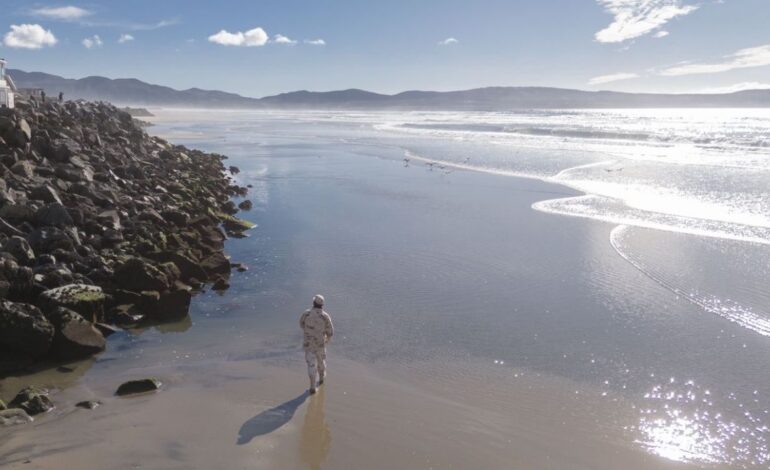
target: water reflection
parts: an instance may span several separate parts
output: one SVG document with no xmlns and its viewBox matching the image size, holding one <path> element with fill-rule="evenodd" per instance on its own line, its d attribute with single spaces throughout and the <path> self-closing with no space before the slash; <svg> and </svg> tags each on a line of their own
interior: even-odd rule
<svg viewBox="0 0 770 470">
<path fill-rule="evenodd" d="M 306 414 L 300 438 L 300 454 L 302 461 L 306 464 L 309 469 L 314 470 L 320 469 L 328 454 L 331 446 L 331 432 L 328 425 L 325 420 L 324 410 L 325 392 L 325 387 L 321 387 L 317 395 L 311 398 Z"/>
<path fill-rule="evenodd" d="M 724 397 L 717 397 L 708 390 L 697 386 L 692 380 L 680 385 L 673 377 L 668 383 L 654 386 L 645 396 L 638 427 L 640 438 L 638 442 L 654 454 L 676 461 L 688 462 L 727 464 L 741 466 L 764 466 L 770 463 L 770 428 L 764 423 L 768 411 L 757 409 L 759 391 L 755 391 L 750 398 L 731 393 Z"/>
</svg>

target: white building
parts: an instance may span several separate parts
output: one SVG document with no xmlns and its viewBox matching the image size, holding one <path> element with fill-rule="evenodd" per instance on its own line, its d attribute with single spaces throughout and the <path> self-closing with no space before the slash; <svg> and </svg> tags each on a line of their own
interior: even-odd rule
<svg viewBox="0 0 770 470">
<path fill-rule="evenodd" d="M 6 63 L 5 59 L 0 58 L 0 108 L 6 107 L 9 108 L 14 108 L 14 96 L 15 86 L 10 76 L 6 75 Z"/>
</svg>

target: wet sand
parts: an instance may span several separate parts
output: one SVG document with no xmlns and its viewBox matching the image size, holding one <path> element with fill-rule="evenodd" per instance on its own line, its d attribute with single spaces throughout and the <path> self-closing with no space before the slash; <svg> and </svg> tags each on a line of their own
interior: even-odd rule
<svg viewBox="0 0 770 470">
<path fill-rule="evenodd" d="M 747 466 L 766 458 L 765 424 L 767 376 L 761 373 L 770 353 L 766 338 L 684 299 L 618 254 L 610 239 L 615 225 L 536 212 L 530 206 L 543 199 L 575 195 L 573 190 L 536 181 L 462 171 L 447 172 L 401 161 L 402 149 L 350 138 L 350 131 L 301 123 L 246 122 L 237 112 L 213 123 L 211 115 L 188 120 L 163 115 L 151 132 L 217 136 L 183 143 L 231 155 L 243 183 L 251 184 L 255 210 L 241 214 L 260 225 L 247 239 L 228 241 L 228 252 L 251 269 L 233 276 L 231 289 L 224 296 L 209 292 L 194 299 L 190 322 L 117 335 L 102 356 L 69 372 L 50 371 L 32 378 L 38 384 L 62 388 L 54 397 L 59 409 L 26 427 L 0 429 L 0 464 L 13 468 L 529 468 L 557 469 L 671 468 Z M 297 318 L 315 292 L 324 292 L 338 332 L 329 350 L 330 378 L 320 394 L 308 398 Z M 628 244 L 643 245 L 646 264 L 675 246 L 681 254 L 699 248 L 686 237 L 634 230 Z M 126 399 L 111 396 L 121 380 L 156 375 L 165 385 L 160 393 Z M 3 381 L 0 396 L 7 399 L 30 377 Z M 93 397 L 105 403 L 94 411 L 72 409 L 75 402 Z M 690 271 L 676 276 L 695 279 Z"/>
</svg>

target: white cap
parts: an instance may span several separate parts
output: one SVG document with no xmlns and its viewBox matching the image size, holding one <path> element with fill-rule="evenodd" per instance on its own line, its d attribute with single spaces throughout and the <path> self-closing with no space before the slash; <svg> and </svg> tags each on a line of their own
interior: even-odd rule
<svg viewBox="0 0 770 470">
<path fill-rule="evenodd" d="M 323 306 L 325 301 L 324 297 L 321 295 L 315 295 L 313 299 L 313 303 L 316 305 Z"/>
</svg>

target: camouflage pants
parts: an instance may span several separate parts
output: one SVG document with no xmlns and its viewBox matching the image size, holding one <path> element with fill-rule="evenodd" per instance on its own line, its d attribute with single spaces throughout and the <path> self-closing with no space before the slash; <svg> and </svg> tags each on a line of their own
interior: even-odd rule
<svg viewBox="0 0 770 470">
<path fill-rule="evenodd" d="M 312 385 L 316 382 L 316 376 L 320 379 L 324 378 L 326 366 L 326 350 L 324 346 L 319 347 L 309 348 L 305 348 L 305 357 L 307 365 L 309 377 Z"/>
</svg>

